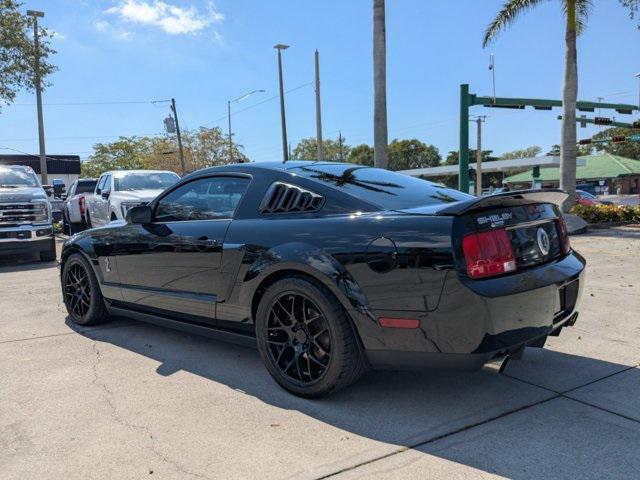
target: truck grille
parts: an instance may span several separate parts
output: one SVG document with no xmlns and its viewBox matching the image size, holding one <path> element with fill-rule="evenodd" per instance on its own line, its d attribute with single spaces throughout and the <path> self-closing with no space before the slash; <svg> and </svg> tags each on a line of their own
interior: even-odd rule
<svg viewBox="0 0 640 480">
<path fill-rule="evenodd" d="M 47 223 L 48 219 L 47 208 L 45 203 L 0 203 L 0 227 L 10 227 L 28 224 L 32 224 L 36 223 L 40 224 Z"/>
</svg>

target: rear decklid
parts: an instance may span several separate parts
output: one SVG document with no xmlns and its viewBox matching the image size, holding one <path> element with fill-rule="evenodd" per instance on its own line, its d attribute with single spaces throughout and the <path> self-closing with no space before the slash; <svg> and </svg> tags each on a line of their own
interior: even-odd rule
<svg viewBox="0 0 640 480">
<path fill-rule="evenodd" d="M 567 194 L 560 190 L 530 190 L 504 193 L 447 204 L 433 205 L 403 210 L 405 214 L 437 216 L 446 215 L 455 217 L 452 232 L 454 248 L 460 270 L 470 273 L 481 272 L 477 277 L 500 275 L 536 266 L 556 259 L 568 252 L 568 239 L 559 206 L 567 198 Z M 477 269 L 470 269 L 468 245 L 475 250 L 473 254 L 477 261 Z M 482 269 L 487 265 L 491 266 L 492 262 L 499 264 L 497 270 Z M 463 243 L 466 237 L 476 236 L 469 242 Z"/>
</svg>

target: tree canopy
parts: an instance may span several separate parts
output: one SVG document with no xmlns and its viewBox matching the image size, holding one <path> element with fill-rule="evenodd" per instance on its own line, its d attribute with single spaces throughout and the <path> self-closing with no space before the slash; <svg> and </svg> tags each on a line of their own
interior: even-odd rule
<svg viewBox="0 0 640 480">
<path fill-rule="evenodd" d="M 345 142 L 344 137 L 342 140 L 342 153 L 339 140 L 333 140 L 328 138 L 322 140 L 323 156 L 323 160 L 334 161 L 346 161 L 350 151 L 350 147 Z M 293 150 L 292 154 L 292 158 L 296 160 L 317 160 L 317 142 L 315 136 L 301 139 L 300 141 Z"/>
<path fill-rule="evenodd" d="M 2 103 L 9 104 L 13 102 L 18 91 L 22 89 L 33 90 L 35 86 L 35 77 L 34 73 L 36 54 L 32 33 L 33 28 L 32 19 L 19 11 L 23 4 L 14 0 L 0 0 L 0 108 Z M 56 53 L 50 42 L 52 33 L 39 25 L 38 29 L 40 40 L 40 72 L 43 87 L 50 85 L 45 79 L 57 69 L 48 61 L 49 57 Z"/>
<path fill-rule="evenodd" d="M 351 163 L 370 166 L 373 166 L 374 162 L 374 152 L 373 147 L 366 144 L 361 144 L 351 148 L 347 161 Z"/>
<path fill-rule="evenodd" d="M 99 143 L 94 146 L 94 152 L 87 161 L 82 164 L 82 175 L 88 177 L 97 177 L 103 172 L 108 170 L 147 169 L 169 170 L 182 173 L 177 142 L 174 136 L 154 137 L 134 137 L 120 137 L 117 141 L 106 143 Z M 219 127 L 209 129 L 204 127 L 196 131 L 186 131 L 182 133 L 186 170 L 191 171 L 211 166 L 250 161 L 242 151 L 242 146 L 234 142 L 233 149 L 230 156 L 228 137 L 224 135 Z"/>
<path fill-rule="evenodd" d="M 621 4 L 625 7 L 629 9 L 629 15 L 632 20 L 636 18 L 636 17 L 640 12 L 640 0 L 619 0 Z M 638 29 L 640 29 L 640 20 L 638 24 Z"/>
<path fill-rule="evenodd" d="M 611 154 L 633 159 L 640 160 L 640 142 L 636 142 L 624 141 L 626 142 L 606 143 L 601 143 L 595 144 L 595 149 L 602 152 L 603 151 Z M 638 132 L 631 129 L 625 128 L 609 128 L 598 133 L 592 137 L 595 140 L 600 140 L 610 138 L 614 136 L 627 136 Z"/>
<path fill-rule="evenodd" d="M 435 146 L 426 144 L 416 139 L 404 140 L 395 139 L 388 145 L 388 161 L 390 170 L 401 170 L 430 167 L 439 166 L 441 159 L 439 151 Z"/>
<path fill-rule="evenodd" d="M 538 145 L 529 147 L 512 151 L 506 152 L 499 156 L 500 161 L 501 160 L 527 158 L 534 157 L 538 155 L 542 152 L 542 148 Z M 559 152 L 559 145 L 558 150 Z"/>
</svg>

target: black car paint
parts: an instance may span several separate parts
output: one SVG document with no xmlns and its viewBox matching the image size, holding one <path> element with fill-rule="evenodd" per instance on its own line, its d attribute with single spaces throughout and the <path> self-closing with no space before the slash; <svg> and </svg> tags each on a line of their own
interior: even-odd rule
<svg viewBox="0 0 640 480">
<path fill-rule="evenodd" d="M 477 368 L 495 355 L 512 352 L 556 330 L 575 317 L 575 309 L 559 312 L 559 288 L 579 278 L 581 290 L 585 260 L 574 251 L 533 267 L 525 267 L 509 275 L 481 280 L 468 279 L 461 265 L 460 236 L 466 231 L 482 229 L 473 215 L 432 215 L 432 209 L 409 211 L 380 211 L 376 206 L 288 170 L 293 165 L 232 165 L 199 171 L 185 178 L 166 193 L 193 179 L 215 175 L 251 176 L 251 183 L 232 220 L 207 220 L 143 225 L 119 223 L 77 234 L 65 243 L 62 262 L 74 251 L 80 251 L 91 260 L 110 308 L 132 312 L 146 320 L 165 319 L 175 326 L 212 328 L 247 336 L 253 335 L 253 320 L 261 292 L 273 280 L 292 273 L 313 277 L 331 291 L 349 313 L 370 364 L 382 367 L 408 366 Z M 322 211 L 306 213 L 260 214 L 258 209 L 266 191 L 274 181 L 288 182 L 326 196 Z M 527 220 L 533 222 L 558 216 L 557 206 L 546 205 L 535 212 L 526 200 L 514 202 L 528 218 L 515 218 L 505 223 Z M 419 329 L 383 329 L 377 321 L 382 316 L 420 319 Z M 488 204 L 482 211 L 486 216 L 500 211 L 499 203 Z M 450 211 L 470 209 L 471 201 L 451 204 Z"/>
</svg>

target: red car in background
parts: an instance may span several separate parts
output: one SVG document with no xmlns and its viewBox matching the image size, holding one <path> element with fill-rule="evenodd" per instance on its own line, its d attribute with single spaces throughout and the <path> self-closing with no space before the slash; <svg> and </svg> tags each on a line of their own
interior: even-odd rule
<svg viewBox="0 0 640 480">
<path fill-rule="evenodd" d="M 576 190 L 576 200 L 578 204 L 585 206 L 589 206 L 598 205 L 603 203 L 595 196 L 587 192 L 580 190 Z"/>
</svg>

